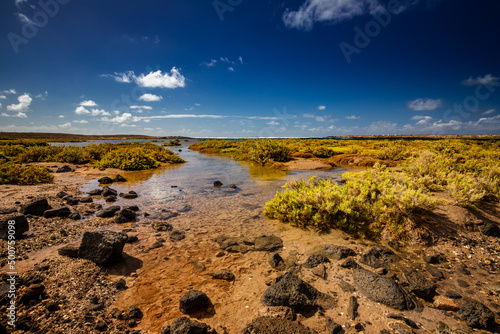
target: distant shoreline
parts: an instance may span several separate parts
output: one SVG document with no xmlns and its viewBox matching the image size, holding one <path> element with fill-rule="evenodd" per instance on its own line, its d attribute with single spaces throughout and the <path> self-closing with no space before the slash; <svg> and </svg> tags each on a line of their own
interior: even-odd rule
<svg viewBox="0 0 500 334">
<path fill-rule="evenodd" d="M 152 136 L 127 134 L 105 135 L 88 135 L 78 134 L 56 133 L 22 132 L 0 132 L 0 140 L 42 139 L 49 139 L 88 140 L 140 140 L 169 139 L 189 139 L 194 140 L 217 139 L 235 140 L 248 139 L 262 139 L 260 138 L 217 138 L 197 137 L 175 136 Z M 500 134 L 457 135 L 453 134 L 445 134 L 437 135 L 429 134 L 427 135 L 360 135 L 338 136 L 314 137 L 300 137 L 300 139 L 339 139 L 343 140 L 347 139 L 356 140 L 375 139 L 410 140 L 449 139 L 473 139 L 484 140 L 493 139 L 497 140 L 500 139 Z"/>
</svg>

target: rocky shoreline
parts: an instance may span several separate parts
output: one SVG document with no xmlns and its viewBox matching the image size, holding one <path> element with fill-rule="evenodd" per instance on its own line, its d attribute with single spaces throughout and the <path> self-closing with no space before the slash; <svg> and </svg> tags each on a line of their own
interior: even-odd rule
<svg viewBox="0 0 500 334">
<path fill-rule="evenodd" d="M 27 333 L 323 333 L 500 333 L 500 281 L 498 274 L 500 248 L 499 203 L 488 203 L 474 211 L 450 205 L 443 205 L 429 221 L 416 229 L 414 240 L 378 243 L 356 239 L 337 231 L 323 235 L 268 221 L 262 216 L 258 198 L 242 213 L 238 204 L 222 198 L 213 203 L 206 203 L 199 209 L 183 208 L 142 208 L 133 201 L 142 194 L 131 191 L 121 194 L 113 189 L 113 182 L 123 182 L 113 170 L 101 171 L 75 165 L 69 172 L 56 175 L 55 184 L 24 187 L 2 186 L 0 220 L 7 221 L 14 216 L 23 226 L 25 217 L 29 227 L 21 230 L 25 235 L 17 241 L 17 261 L 16 331 L 7 325 L 8 287 L 6 240 L 2 240 L 0 299 L 0 332 Z M 90 179 L 100 179 L 101 186 L 90 194 L 82 194 L 78 189 Z M 218 216 L 208 217 L 201 214 L 215 205 L 224 205 L 225 211 Z M 113 200 L 129 197 L 130 206 L 115 205 Z M 216 219 L 217 225 L 206 223 Z"/>
</svg>

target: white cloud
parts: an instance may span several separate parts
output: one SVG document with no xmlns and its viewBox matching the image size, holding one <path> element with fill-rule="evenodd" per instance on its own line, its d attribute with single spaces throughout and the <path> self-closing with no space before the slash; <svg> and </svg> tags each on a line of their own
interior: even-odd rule
<svg viewBox="0 0 500 334">
<path fill-rule="evenodd" d="M 112 115 L 108 112 L 104 110 L 94 109 L 93 108 L 91 112 L 92 116 L 110 116 Z"/>
<path fill-rule="evenodd" d="M 337 24 L 343 21 L 351 19 L 355 17 L 368 14 L 373 15 L 381 13 L 385 10 L 383 4 L 378 0 L 306 0 L 297 11 L 293 11 L 287 8 L 282 17 L 285 26 L 302 30 L 311 30 L 315 22 L 325 22 Z M 394 14 L 398 14 L 408 9 L 412 3 L 418 2 L 420 0 L 402 1 L 398 3 L 399 7 L 395 8 L 391 8 Z"/>
<path fill-rule="evenodd" d="M 180 74 L 179 70 L 174 66 L 169 73 L 163 73 L 159 70 L 155 72 L 151 72 L 146 75 L 142 74 L 138 77 L 135 78 L 136 83 L 141 87 L 154 88 L 165 88 L 172 89 L 180 87 L 185 87 L 185 77 Z"/>
<path fill-rule="evenodd" d="M 23 94 L 18 97 L 19 104 L 14 104 L 7 106 L 7 110 L 11 111 L 20 112 L 26 112 L 29 108 L 30 105 L 32 101 L 32 98 L 27 94 Z"/>
<path fill-rule="evenodd" d="M 2 105 L 0 102 L 0 107 L 1 109 Z"/>
<path fill-rule="evenodd" d="M 85 100 L 80 103 L 80 106 L 87 107 L 96 107 L 97 105 L 97 103 L 91 100 Z"/>
<path fill-rule="evenodd" d="M 275 121 L 271 121 L 266 123 L 268 125 L 275 126 L 280 125 L 280 123 Z"/>
<path fill-rule="evenodd" d="M 346 116 L 345 119 L 350 120 L 356 120 L 360 118 L 359 116 L 353 115 L 349 115 L 351 116 Z"/>
<path fill-rule="evenodd" d="M 71 122 L 67 122 L 69 123 L 65 123 L 58 126 L 61 128 L 70 128 L 71 126 Z"/>
<path fill-rule="evenodd" d="M 0 95 L 0 99 L 6 99 L 8 98 L 4 95 Z"/>
<path fill-rule="evenodd" d="M 74 121 L 73 122 L 73 123 L 86 124 L 88 124 L 88 121 L 84 120 L 76 120 Z"/>
<path fill-rule="evenodd" d="M 126 71 L 128 72 L 120 73 L 116 72 L 113 74 L 103 74 L 99 76 L 104 77 L 109 77 L 113 79 L 118 82 L 123 83 L 132 83 L 135 77 L 135 75 L 133 71 Z"/>
<path fill-rule="evenodd" d="M 16 6 L 20 6 L 23 2 L 27 2 L 27 0 L 15 0 L 15 4 Z"/>
<path fill-rule="evenodd" d="M 438 108 L 442 105 L 442 100 L 438 99 L 431 99 L 427 98 L 423 99 L 421 98 L 422 99 L 418 99 L 411 101 L 408 102 L 408 108 L 415 111 L 427 111 L 434 110 Z"/>
<path fill-rule="evenodd" d="M 163 99 L 162 96 L 160 96 L 152 94 L 146 93 L 148 94 L 143 94 L 143 95 L 139 97 L 139 100 L 147 102 L 153 102 L 160 101 Z"/>
<path fill-rule="evenodd" d="M 482 115 L 488 115 L 493 113 L 497 110 L 494 108 L 492 109 L 490 109 L 483 112 Z"/>
<path fill-rule="evenodd" d="M 212 58 L 210 62 L 202 62 L 200 65 L 206 66 L 208 68 L 215 66 L 217 64 L 217 60 L 213 59 Z"/>
<path fill-rule="evenodd" d="M 326 109 L 326 106 L 322 105 L 319 105 L 317 108 L 317 110 L 321 110 L 319 111 L 324 110 Z"/>
<path fill-rule="evenodd" d="M 80 106 L 78 106 L 75 110 L 75 114 L 79 115 L 83 115 L 90 114 L 92 113 L 88 110 L 84 108 L 86 107 Z"/>
<path fill-rule="evenodd" d="M 498 86 L 499 84 L 499 80 L 500 78 L 492 76 L 492 74 L 487 74 L 486 76 L 480 77 L 481 76 L 474 78 L 470 77 L 462 82 L 463 85 L 470 86 L 481 85 L 494 86 Z"/>
<path fill-rule="evenodd" d="M 244 62 L 243 63 L 243 59 L 240 55 L 240 57 L 238 57 L 238 59 L 242 65 Z"/>
<path fill-rule="evenodd" d="M 137 109 L 152 110 L 152 107 L 150 106 L 139 106 L 133 105 L 135 106 L 131 106 L 128 108 L 135 110 Z"/>
<path fill-rule="evenodd" d="M 61 119 L 66 117 L 63 115 L 59 115 L 58 118 L 62 118 Z"/>
<path fill-rule="evenodd" d="M 27 118 L 27 117 L 26 113 L 22 112 L 17 112 L 17 113 L 18 114 L 12 115 L 5 113 L 1 113 L 0 115 L 4 117 L 12 117 L 23 118 Z"/>
<path fill-rule="evenodd" d="M 227 63 L 235 63 L 231 61 L 227 58 L 227 57 L 220 57 L 220 61 Z"/>
<path fill-rule="evenodd" d="M 430 116 L 426 116 L 416 115 L 412 117 L 411 120 L 415 121 L 419 121 L 415 124 L 420 125 L 426 124 L 433 120 L 434 119 Z"/>
<path fill-rule="evenodd" d="M 302 114 L 302 117 L 307 118 L 314 118 L 315 116 L 314 114 L 306 113 L 307 114 Z"/>
<path fill-rule="evenodd" d="M 14 89 L 7 89 L 9 90 L 4 90 L 3 93 L 8 94 L 16 94 L 16 90 Z"/>
<path fill-rule="evenodd" d="M 19 21 L 22 23 L 32 26 L 39 26 L 41 25 L 37 24 L 26 16 L 25 14 L 20 13 L 16 13 L 16 15 Z"/>
<path fill-rule="evenodd" d="M 232 72 L 234 72 L 235 71 L 233 67 L 228 67 L 228 70 Z"/>
<path fill-rule="evenodd" d="M 199 103 L 195 103 L 195 107 L 196 106 L 198 107 L 202 105 Z"/>
</svg>

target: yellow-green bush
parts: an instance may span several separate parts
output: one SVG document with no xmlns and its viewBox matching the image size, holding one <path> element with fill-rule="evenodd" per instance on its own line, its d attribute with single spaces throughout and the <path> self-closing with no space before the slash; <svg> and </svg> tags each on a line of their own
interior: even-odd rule
<svg viewBox="0 0 500 334">
<path fill-rule="evenodd" d="M 54 177 L 47 169 L 32 165 L 28 166 L 24 166 L 16 164 L 10 162 L 8 163 L 4 163 L 0 165 L 0 184 L 10 184 L 31 185 L 39 183 L 47 183 L 52 182 Z"/>
</svg>

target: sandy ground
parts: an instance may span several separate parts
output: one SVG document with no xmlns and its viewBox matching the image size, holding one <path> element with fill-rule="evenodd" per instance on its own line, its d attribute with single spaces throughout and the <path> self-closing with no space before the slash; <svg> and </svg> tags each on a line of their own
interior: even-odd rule
<svg viewBox="0 0 500 334">
<path fill-rule="evenodd" d="M 34 227 L 31 236 L 20 242 L 20 261 L 16 269 L 21 275 L 36 274 L 45 277 L 46 297 L 41 304 L 19 309 L 20 315 L 26 315 L 37 321 L 41 328 L 40 333 L 98 333 L 94 326 L 100 321 L 106 323 L 108 333 L 120 333 L 130 328 L 127 321 L 112 319 L 108 313 L 114 308 L 125 311 L 132 305 L 138 306 L 145 315 L 133 329 L 146 333 L 157 333 L 163 327 L 182 315 L 178 307 L 180 298 L 191 289 L 203 290 L 214 304 L 214 309 L 193 317 L 223 333 L 222 327 L 229 333 L 238 333 L 248 323 L 259 316 L 264 308 L 260 300 L 270 281 L 283 273 L 271 268 L 268 263 L 270 252 L 223 253 L 213 239 L 221 234 L 237 236 L 256 237 L 263 235 L 274 235 L 283 239 L 284 247 L 279 252 L 284 259 L 302 264 L 317 245 L 332 244 L 350 247 L 359 254 L 367 251 L 373 242 L 353 239 L 339 231 L 323 234 L 296 228 L 266 219 L 262 214 L 262 199 L 251 197 L 245 198 L 244 206 L 238 199 L 221 197 L 210 201 L 201 202 L 193 209 L 168 220 L 175 230 L 186 232 L 186 239 L 175 241 L 170 239 L 171 232 L 156 232 L 151 227 L 155 212 L 162 212 L 163 207 L 151 207 L 146 210 L 153 213 L 152 217 L 144 217 L 145 208 L 140 209 L 138 223 L 116 226 L 108 219 L 92 218 L 75 225 L 65 219 L 49 219 L 39 218 L 30 220 Z M 496 313 L 500 312 L 500 295 L 489 287 L 499 281 L 500 249 L 499 239 L 482 235 L 476 227 L 486 222 L 500 223 L 499 203 L 489 203 L 474 213 L 462 208 L 450 205 L 440 207 L 428 221 L 420 223 L 410 245 L 396 252 L 402 259 L 393 270 L 402 283 L 406 280 L 396 271 L 407 266 L 424 267 L 423 255 L 439 252 L 445 255 L 449 262 L 436 266 L 444 273 L 445 279 L 437 281 L 439 294 L 454 290 L 463 297 L 453 302 L 459 305 L 468 298 L 480 301 Z M 352 271 L 339 267 L 340 262 L 326 263 L 326 280 L 314 275 L 311 269 L 301 267 L 298 276 L 319 290 L 336 298 L 337 307 L 306 317 L 299 315 L 298 320 L 320 333 L 327 333 L 325 315 L 344 326 L 350 333 L 356 321 L 363 323 L 365 333 L 377 333 L 382 329 L 389 329 L 396 321 L 386 316 L 397 311 L 371 301 L 356 292 L 345 292 L 337 282 L 341 280 L 353 285 Z M 103 171 L 86 166 L 73 166 L 75 172 L 56 174 L 53 184 L 30 186 L 0 186 L 0 209 L 15 208 L 33 197 L 45 196 L 54 207 L 62 203 L 56 196 L 57 192 L 64 191 L 71 195 L 80 196 L 79 188 L 90 180 L 105 176 L 120 174 L 126 177 L 133 174 L 110 169 Z M 108 269 L 101 269 L 89 261 L 71 259 L 57 255 L 57 249 L 67 244 L 78 245 L 83 231 L 105 228 L 138 236 L 140 241 L 124 246 L 124 261 Z M 420 324 L 420 329 L 407 332 L 427 333 L 433 330 L 437 321 L 442 321 L 455 328 L 469 331 L 456 313 L 438 309 L 428 302 L 420 301 L 422 308 L 404 313 L 406 317 Z M 325 161 L 298 159 L 286 165 L 291 169 L 327 169 Z M 346 313 L 348 300 L 353 295 L 359 298 L 359 317 L 352 321 Z M 231 282 L 213 279 L 208 273 L 224 268 L 229 269 L 237 278 Z M 104 303 L 104 311 L 89 313 L 90 301 L 95 295 Z M 49 301 L 57 301 L 61 306 L 58 311 L 48 312 L 45 307 Z M 119 278 L 126 281 L 127 289 L 120 291 L 114 287 Z M 466 275 L 459 269 L 466 265 L 472 274 Z M 458 284 L 459 280 L 467 281 L 468 288 Z M 61 228 L 67 230 L 67 236 L 60 235 Z M 52 168 L 63 164 L 44 164 Z M 159 240 L 162 247 L 152 248 Z M 224 208 L 214 212 L 213 207 Z M 89 205 L 88 210 L 97 210 Z"/>
</svg>

